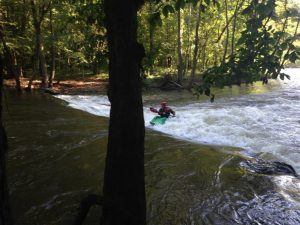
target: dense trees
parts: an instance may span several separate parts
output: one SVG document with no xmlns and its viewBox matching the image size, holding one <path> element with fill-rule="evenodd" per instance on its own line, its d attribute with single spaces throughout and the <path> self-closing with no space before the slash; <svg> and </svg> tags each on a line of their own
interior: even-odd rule
<svg viewBox="0 0 300 225">
<path fill-rule="evenodd" d="M 82 76 L 89 72 L 98 73 L 100 68 L 107 70 L 107 45 L 105 39 L 105 31 L 103 17 L 104 13 L 101 5 L 101 1 L 78 1 L 34 0 L 20 0 L 14 1 L 8 0 L 4 0 L 1 4 L 4 15 L 4 24 L 3 34 L 0 35 L 2 44 L 1 48 L 5 53 L 5 71 L 8 77 L 16 77 L 18 87 L 18 78 L 23 76 L 33 79 L 41 79 L 43 88 L 51 85 L 54 75 L 54 70 L 58 75 L 58 79 L 80 74 Z M 31 81 L 27 86 L 30 90 Z"/>
<path fill-rule="evenodd" d="M 274 57 L 280 57 L 279 65 L 298 59 L 299 51 L 297 45 L 294 41 L 298 35 L 296 28 L 299 15 L 296 4 L 291 0 L 262 0 L 258 1 L 250 0 L 218 1 L 204 0 L 200 1 L 180 0 L 170 1 L 146 1 L 143 7 L 138 14 L 138 40 L 145 45 L 146 56 L 142 63 L 145 74 L 159 76 L 170 73 L 179 84 L 188 79 L 189 86 L 199 83 L 199 75 L 212 74 L 211 68 L 215 68 L 213 73 L 217 76 L 216 69 L 234 61 L 238 61 L 250 46 L 247 42 L 250 38 L 254 40 L 259 37 L 263 40 L 268 38 L 268 48 L 258 54 L 251 52 L 259 57 L 267 53 L 273 56 L 265 58 L 265 64 Z M 105 34 L 103 0 L 64 1 L 50 0 L 4 0 L 2 6 L 4 13 L 4 29 L 0 36 L 2 43 L 1 47 L 5 57 L 5 70 L 8 76 L 16 78 L 16 89 L 20 89 L 20 77 L 24 76 L 34 79 L 39 76 L 44 87 L 51 87 L 55 74 L 57 79 L 72 77 L 84 76 L 108 71 L 108 49 Z M 277 77 L 268 72 L 256 74 L 251 69 L 251 79 L 237 79 L 241 82 L 252 81 L 254 76 L 258 79 L 265 76 L 270 77 Z M 234 77 L 222 83 L 225 85 L 231 82 L 240 83 Z M 211 85 L 219 84 L 222 82 L 214 82 L 210 81 Z M 254 47 L 259 47 L 258 42 Z M 256 63 L 256 58 L 251 61 Z M 31 82 L 27 85 L 30 89 Z M 255 27 L 249 25 L 255 23 Z M 215 80 L 210 76 L 209 80 Z"/>
</svg>

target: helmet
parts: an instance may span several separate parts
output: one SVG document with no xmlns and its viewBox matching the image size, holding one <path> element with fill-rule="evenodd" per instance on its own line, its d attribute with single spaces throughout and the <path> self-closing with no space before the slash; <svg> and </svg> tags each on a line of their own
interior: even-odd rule
<svg viewBox="0 0 300 225">
<path fill-rule="evenodd" d="M 167 102 L 163 101 L 159 104 L 161 104 L 161 106 L 166 106 Z"/>
</svg>

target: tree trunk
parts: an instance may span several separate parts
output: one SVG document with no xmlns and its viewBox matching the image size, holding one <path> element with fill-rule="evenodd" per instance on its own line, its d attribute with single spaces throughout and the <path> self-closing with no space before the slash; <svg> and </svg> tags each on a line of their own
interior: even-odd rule
<svg viewBox="0 0 300 225">
<path fill-rule="evenodd" d="M 0 37 L 3 47 L 4 52 L 4 56 L 6 60 L 8 69 L 8 72 L 15 78 L 16 84 L 16 89 L 19 93 L 21 91 L 21 87 L 19 74 L 16 67 L 15 62 L 15 57 L 8 46 L 7 47 L 6 41 L 4 35 L 3 28 L 4 30 L 3 25 L 0 25 Z M 2 21 L 2 20 L 0 21 L 1 23 Z"/>
<path fill-rule="evenodd" d="M 144 174 L 144 140 L 145 132 L 141 91 L 141 81 L 139 73 L 142 58 L 144 55 L 144 49 L 142 45 L 137 42 L 137 12 L 139 8 L 143 3 L 141 0 L 123 1 L 125 0 L 105 0 L 104 2 L 109 52 L 109 84 L 108 95 L 111 105 L 108 143 L 103 192 L 105 201 L 101 221 L 101 225 L 142 225 L 146 224 L 146 212 Z"/>
<path fill-rule="evenodd" d="M 231 43 L 231 54 L 233 55 L 235 51 L 235 33 L 236 29 L 237 15 L 238 8 L 239 2 L 239 0 L 238 0 L 235 8 L 235 12 L 233 16 L 232 34 Z"/>
<path fill-rule="evenodd" d="M 51 36 L 51 60 L 50 73 L 48 87 L 51 88 L 53 87 L 53 82 L 55 75 L 55 44 L 55 40 L 53 28 L 53 19 L 52 8 L 52 4 L 51 7 L 49 11 L 50 28 Z"/>
<path fill-rule="evenodd" d="M 2 97 L 3 73 L 3 59 L 1 54 L 0 57 L 0 97 L 1 95 L 0 102 L 0 208 L 1 206 L 0 213 L 0 224 L 7 225 L 12 225 L 13 223 L 12 219 L 11 212 L 9 205 L 8 191 L 6 175 L 6 165 L 5 161 L 7 150 L 7 138 L 5 130 L 3 126 L 2 120 Z"/>
<path fill-rule="evenodd" d="M 11 73 L 15 80 L 16 84 L 16 86 L 15 87 L 18 92 L 21 92 L 21 86 L 19 74 L 17 69 L 15 56 L 13 54 L 6 44 L 4 40 L 5 39 L 1 39 L 3 40 L 2 42 L 4 47 L 5 59 L 7 63 L 8 71 L 10 73 Z"/>
<path fill-rule="evenodd" d="M 182 84 L 183 76 L 184 75 L 183 72 L 184 68 L 183 61 L 182 53 L 181 40 L 181 19 L 180 10 L 179 8 L 177 15 L 177 21 L 178 25 L 177 30 L 177 45 L 178 63 L 178 83 L 181 84 Z"/>
<path fill-rule="evenodd" d="M 204 71 L 206 67 L 207 60 L 206 57 L 207 59 L 206 51 L 208 39 L 208 34 L 206 31 L 205 37 L 205 41 L 201 47 L 202 51 L 202 52 L 201 56 L 202 55 L 201 59 L 202 67 L 202 71 Z"/>
<path fill-rule="evenodd" d="M 154 72 L 154 64 L 153 66 L 154 62 L 154 32 L 155 26 L 150 21 L 149 24 L 149 62 L 150 74 L 152 75 Z M 149 4 L 150 6 L 150 13 L 153 13 L 154 9 L 153 8 L 153 4 L 150 0 Z"/>
<path fill-rule="evenodd" d="M 226 26 L 226 37 L 224 51 L 222 62 L 223 63 L 225 63 L 227 54 L 229 39 L 229 27 L 228 12 L 228 5 L 227 0 L 224 1 L 225 5 L 225 10 Z"/>
<path fill-rule="evenodd" d="M 190 79 L 190 81 L 188 86 L 189 90 L 192 86 L 195 78 L 195 73 L 197 65 L 197 60 L 199 45 L 199 30 L 200 26 L 201 12 L 202 0 L 200 2 L 200 6 L 199 6 L 197 19 L 196 24 L 195 36 L 194 45 L 195 45 L 194 48 L 193 56 L 192 67 Z"/>
<path fill-rule="evenodd" d="M 32 12 L 33 22 L 33 24 L 35 29 L 36 45 L 36 56 L 39 62 L 39 70 L 41 78 L 41 88 L 47 88 L 48 86 L 48 78 L 46 62 L 45 57 L 43 50 L 42 39 L 41 25 L 43 21 L 44 17 L 44 16 L 48 11 L 50 7 L 51 1 L 48 2 L 48 5 L 43 4 L 39 9 L 39 15 L 34 0 L 30 0 Z"/>
<path fill-rule="evenodd" d="M 37 47 L 36 51 L 37 55 L 36 55 L 38 59 L 39 63 L 39 70 L 41 78 L 41 84 L 40 88 L 47 88 L 48 84 L 48 78 L 46 62 L 44 54 L 42 49 L 43 49 L 41 38 L 41 32 L 40 28 L 37 28 L 36 31 L 36 47 Z"/>
<path fill-rule="evenodd" d="M 186 74 L 186 70 L 187 72 L 190 68 L 190 60 L 191 48 L 190 41 L 191 25 L 191 18 L 192 4 L 189 4 L 189 11 L 188 18 L 188 22 L 187 27 L 188 25 L 187 41 L 188 42 L 187 53 L 185 57 L 185 65 L 184 69 L 183 74 Z"/>
<path fill-rule="evenodd" d="M 218 39 L 217 37 L 216 43 L 217 43 L 221 40 L 222 36 L 231 22 L 233 18 L 237 15 L 238 12 L 241 8 L 246 0 L 242 0 L 242 1 L 239 5 L 235 10 L 234 15 L 228 19 L 228 23 L 225 23 L 227 24 L 223 27 L 222 31 L 218 34 Z"/>
<path fill-rule="evenodd" d="M 25 90 L 30 92 L 31 91 L 32 83 L 34 82 L 32 81 L 36 79 L 37 67 L 37 63 L 35 62 L 36 58 L 35 54 L 36 55 L 35 53 L 33 56 L 32 54 L 31 61 L 33 66 L 31 67 L 33 67 L 32 70 L 33 73 L 30 79 L 29 80 L 28 84 L 26 88 L 27 89 Z"/>
</svg>

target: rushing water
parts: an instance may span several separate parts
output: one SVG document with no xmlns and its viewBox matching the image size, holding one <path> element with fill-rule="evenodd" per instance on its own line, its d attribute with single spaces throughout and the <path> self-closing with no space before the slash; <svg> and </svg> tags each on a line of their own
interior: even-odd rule
<svg viewBox="0 0 300 225">
<path fill-rule="evenodd" d="M 233 96 L 222 98 L 217 98 L 214 104 L 206 102 L 189 103 L 182 105 L 182 102 L 175 102 L 170 106 L 176 111 L 177 116 L 168 120 L 166 124 L 162 126 L 150 126 L 149 121 L 153 118 L 153 114 L 149 110 L 150 104 L 146 102 L 144 109 L 145 123 L 146 127 L 168 134 L 176 138 L 204 144 L 239 147 L 244 149 L 249 155 L 258 154 L 263 154 L 269 159 L 278 159 L 293 165 L 300 174 L 300 70 L 296 69 L 290 69 L 286 71 L 293 77 L 291 81 L 276 83 L 273 91 L 262 93 L 251 93 L 240 96 Z M 106 96 L 59 96 L 59 98 L 66 100 L 69 104 L 72 107 L 86 111 L 96 115 L 109 117 L 109 103 Z M 157 99 L 157 103 L 162 99 Z"/>
<path fill-rule="evenodd" d="M 174 93 L 154 92 L 144 96 L 144 112 L 146 128 L 145 157 L 147 204 L 147 219 L 149 225 L 206 224 L 278 224 L 295 225 L 300 224 L 300 183 L 298 178 L 286 175 L 274 176 L 259 175 L 247 170 L 240 163 L 252 157 L 259 157 L 269 160 L 279 160 L 291 164 L 300 174 L 300 90 L 300 70 L 289 69 L 287 72 L 292 76 L 291 81 L 271 82 L 266 86 L 259 84 L 215 90 L 217 100 L 211 105 L 206 97 L 199 100 L 192 99 L 189 93 L 182 92 Z M 101 192 L 107 139 L 107 130 L 109 110 L 109 103 L 105 96 L 57 96 L 61 99 L 54 99 L 50 96 L 35 93 L 20 96 L 8 95 L 6 101 L 8 106 L 5 115 L 10 148 L 8 156 L 8 180 L 13 212 L 17 225 L 39 225 L 70 224 L 75 215 L 80 199 L 88 194 Z M 151 106 L 157 106 L 161 99 L 167 100 L 176 112 L 176 117 L 170 118 L 164 126 L 150 126 L 149 121 L 155 115 L 147 109 Z M 87 219 L 86 224 L 98 224 L 100 209 L 94 208 Z"/>
</svg>

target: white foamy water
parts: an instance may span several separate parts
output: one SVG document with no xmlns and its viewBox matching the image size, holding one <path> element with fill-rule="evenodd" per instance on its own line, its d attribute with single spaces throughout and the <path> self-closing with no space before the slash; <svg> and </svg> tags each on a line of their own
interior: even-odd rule
<svg viewBox="0 0 300 225">
<path fill-rule="evenodd" d="M 216 145 L 234 146 L 245 149 L 245 152 L 252 154 L 261 154 L 268 158 L 280 160 L 290 164 L 300 173 L 300 69 L 287 69 L 285 72 L 291 75 L 291 80 L 282 82 L 280 86 L 275 90 L 262 94 L 251 94 L 239 96 L 223 98 L 217 98 L 215 103 L 200 102 L 187 105 L 181 106 L 175 104 L 170 106 L 176 111 L 176 117 L 169 119 L 165 125 L 155 126 L 151 126 L 149 123 L 154 116 L 149 110 L 150 105 L 145 104 L 144 111 L 145 123 L 146 127 L 156 130 L 181 139 L 201 143 Z M 109 102 L 106 96 L 72 96 L 60 95 L 58 97 L 68 102 L 70 106 L 96 115 L 109 117 Z M 159 104 L 160 99 L 156 100 Z"/>
</svg>

